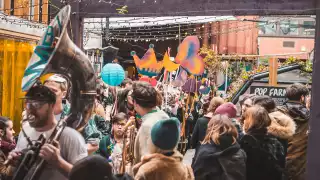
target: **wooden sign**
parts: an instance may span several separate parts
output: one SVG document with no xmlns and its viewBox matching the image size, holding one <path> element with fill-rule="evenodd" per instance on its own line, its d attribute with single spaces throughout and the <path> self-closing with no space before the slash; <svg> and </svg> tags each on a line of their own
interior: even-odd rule
<svg viewBox="0 0 320 180">
<path fill-rule="evenodd" d="M 274 58 L 270 58 L 269 61 L 269 85 L 272 86 L 277 86 L 277 75 L 278 63 L 278 59 Z"/>
<path fill-rule="evenodd" d="M 268 96 L 272 98 L 275 102 L 277 106 L 283 105 L 287 100 L 286 95 L 286 87 L 281 87 L 263 86 L 251 86 L 250 89 L 250 94 L 255 94 L 259 96 Z"/>
</svg>

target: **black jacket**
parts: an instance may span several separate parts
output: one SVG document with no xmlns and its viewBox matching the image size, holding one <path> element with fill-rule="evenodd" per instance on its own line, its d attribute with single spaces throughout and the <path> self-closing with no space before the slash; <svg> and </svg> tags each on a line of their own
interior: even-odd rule
<svg viewBox="0 0 320 180">
<path fill-rule="evenodd" d="M 278 140 L 277 138 L 271 135 L 263 134 L 246 134 L 240 141 L 241 148 L 246 152 L 247 157 L 247 161 L 246 165 L 247 169 L 247 180 L 282 180 L 282 175 L 284 171 L 282 163 L 282 159 L 285 157 L 284 152 L 282 144 Z"/>
<path fill-rule="evenodd" d="M 224 149 L 222 146 L 215 145 L 212 140 L 211 144 L 205 144 L 200 146 L 195 156 L 192 166 L 195 176 L 195 180 L 246 180 L 246 164 L 245 166 L 246 157 L 245 153 L 240 148 L 239 144 L 236 143 Z"/>
<path fill-rule="evenodd" d="M 204 140 L 205 137 L 208 124 L 208 123 L 210 119 L 209 117 L 205 117 L 205 116 L 198 119 L 194 128 L 191 140 L 191 147 L 196 149 L 200 146 L 200 142 Z"/>
</svg>

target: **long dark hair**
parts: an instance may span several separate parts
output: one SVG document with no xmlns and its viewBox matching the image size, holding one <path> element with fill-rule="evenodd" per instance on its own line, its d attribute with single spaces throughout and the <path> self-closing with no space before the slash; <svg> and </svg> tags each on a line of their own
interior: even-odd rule
<svg viewBox="0 0 320 180">
<path fill-rule="evenodd" d="M 11 121 L 10 119 L 6 117 L 0 116 L 0 129 L 4 131 L 4 137 L 6 134 L 6 130 L 8 126 L 8 122 Z"/>
<path fill-rule="evenodd" d="M 118 99 L 116 103 L 118 103 L 117 108 L 117 112 L 120 113 L 120 112 L 127 113 L 128 110 L 127 107 L 128 109 L 127 104 L 127 97 L 129 93 L 132 89 L 131 88 L 128 88 L 124 89 L 122 91 L 118 92 Z"/>
</svg>

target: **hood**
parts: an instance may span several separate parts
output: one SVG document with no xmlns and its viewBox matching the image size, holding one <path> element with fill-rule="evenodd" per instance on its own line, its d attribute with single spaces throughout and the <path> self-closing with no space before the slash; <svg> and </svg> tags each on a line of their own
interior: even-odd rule
<svg viewBox="0 0 320 180">
<path fill-rule="evenodd" d="M 300 122 L 308 121 L 310 117 L 310 112 L 306 107 L 305 105 L 300 103 L 301 102 L 296 102 L 288 101 L 284 106 L 279 108 L 280 110 L 284 108 L 285 108 L 289 116 L 295 120 L 295 121 Z"/>
<path fill-rule="evenodd" d="M 237 143 L 235 143 L 229 146 L 230 147 L 223 148 L 215 144 L 214 143 L 212 140 L 210 144 L 206 144 L 202 145 L 204 147 L 200 149 L 198 154 L 197 152 L 197 156 L 201 154 L 201 158 L 200 156 L 196 158 L 198 158 L 205 159 L 213 157 L 218 157 L 222 155 L 228 154 L 232 154 L 238 152 L 240 149 L 240 145 Z"/>
<path fill-rule="evenodd" d="M 268 133 L 272 135 L 281 139 L 288 139 L 294 135 L 296 129 L 296 125 L 292 118 L 279 111 L 277 111 L 269 114 L 270 117 L 272 121 L 270 126 L 268 128 Z"/>
</svg>

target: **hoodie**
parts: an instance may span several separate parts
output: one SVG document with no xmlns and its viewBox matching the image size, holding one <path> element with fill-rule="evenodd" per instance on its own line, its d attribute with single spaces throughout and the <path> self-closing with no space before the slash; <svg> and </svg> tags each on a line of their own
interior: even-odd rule
<svg viewBox="0 0 320 180">
<path fill-rule="evenodd" d="M 170 156 L 167 156 L 163 154 L 156 153 L 154 154 L 150 154 L 143 157 L 141 162 L 134 166 L 133 171 L 135 175 L 134 178 L 136 180 L 194 180 L 194 176 L 191 167 L 182 163 L 183 156 L 177 151 L 174 151 L 174 154 Z"/>
</svg>

